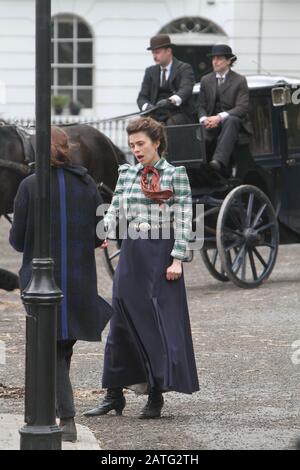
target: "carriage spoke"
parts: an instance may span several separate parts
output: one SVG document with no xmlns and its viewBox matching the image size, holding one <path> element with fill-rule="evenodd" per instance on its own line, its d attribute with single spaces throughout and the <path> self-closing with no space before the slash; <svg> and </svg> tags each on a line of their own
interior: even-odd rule
<svg viewBox="0 0 300 470">
<path fill-rule="evenodd" d="M 219 254 L 218 249 L 216 248 L 213 248 L 209 249 L 204 249 L 200 250 L 201 256 L 204 262 L 210 273 L 216 279 L 222 282 L 224 282 L 228 281 L 228 277 L 226 272 L 223 267 Z"/>
<path fill-rule="evenodd" d="M 243 281 L 244 280 L 246 279 L 246 272 L 247 256 L 247 248 L 246 246 L 245 252 L 245 256 L 243 257 L 242 264 L 242 271 L 241 275 Z"/>
<path fill-rule="evenodd" d="M 232 265 L 232 259 L 230 251 L 226 252 L 227 255 L 229 260 L 230 266 Z M 227 276 L 226 270 L 224 268 L 222 264 L 221 265 L 221 272 L 225 275 Z"/>
<path fill-rule="evenodd" d="M 265 268 L 267 268 L 268 265 L 267 264 L 261 255 L 255 247 L 253 247 L 253 251 L 258 259 Z"/>
<path fill-rule="evenodd" d="M 246 222 L 246 226 L 247 228 L 250 227 L 251 221 L 251 216 L 253 208 L 254 194 L 252 193 L 250 193 L 249 196 L 247 210 Z"/>
<path fill-rule="evenodd" d="M 234 242 L 226 247 L 225 246 L 225 251 L 226 253 L 231 252 L 229 251 L 235 248 L 237 248 L 242 244 L 242 240 L 235 240 Z"/>
<path fill-rule="evenodd" d="M 223 231 L 224 235 L 225 233 L 232 234 L 236 239 L 236 236 L 241 237 L 242 237 L 242 233 L 238 230 L 235 230 L 226 226 L 225 225 Z"/>
<path fill-rule="evenodd" d="M 266 202 L 265 204 L 263 204 L 257 213 L 255 217 L 255 219 L 252 224 L 252 225 L 253 230 L 256 226 L 258 222 L 258 221 L 263 213 L 265 209 L 267 206 Z"/>
<path fill-rule="evenodd" d="M 233 263 L 232 267 L 233 273 L 234 271 L 236 275 L 237 274 L 241 266 L 242 260 L 243 262 L 243 258 L 245 255 L 245 245 L 243 245 L 240 250 L 239 250 L 237 255 Z"/>
<path fill-rule="evenodd" d="M 238 219 L 236 215 L 233 211 L 232 209 L 230 212 L 229 210 L 229 216 L 230 216 L 232 221 L 235 225 L 238 228 L 242 229 L 242 227 L 241 223 Z"/>
<path fill-rule="evenodd" d="M 250 263 L 251 268 L 253 276 L 253 279 L 256 280 L 258 279 L 257 272 L 253 255 L 251 248 L 248 251 Z"/>
<path fill-rule="evenodd" d="M 242 226 L 245 226 L 246 224 L 246 212 L 242 202 L 241 197 L 238 197 L 237 199 L 239 208 L 239 212 Z"/>
<path fill-rule="evenodd" d="M 262 231 L 266 230 L 275 225 L 275 222 L 273 222 L 275 221 L 271 222 L 260 227 L 259 227 L 256 229 L 257 233 L 258 233 Z"/>
<path fill-rule="evenodd" d="M 213 250 L 212 263 L 214 267 L 215 267 L 217 259 L 218 254 L 218 250 L 216 249 Z"/>
</svg>

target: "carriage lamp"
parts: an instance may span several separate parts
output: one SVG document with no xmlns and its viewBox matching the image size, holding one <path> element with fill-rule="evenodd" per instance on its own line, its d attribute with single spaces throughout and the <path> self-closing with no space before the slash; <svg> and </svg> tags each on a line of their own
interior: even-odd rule
<svg viewBox="0 0 300 470">
<path fill-rule="evenodd" d="M 274 87 L 271 91 L 272 99 L 272 103 L 274 107 L 279 107 L 283 108 L 282 111 L 282 115 L 284 127 L 287 130 L 289 127 L 288 116 L 286 106 L 287 105 L 291 103 L 291 89 L 286 86 L 279 87 L 281 86 L 277 87 Z"/>
<path fill-rule="evenodd" d="M 291 103 L 291 92 L 289 88 L 287 87 L 274 87 L 271 91 L 272 98 L 272 102 L 273 106 L 277 107 L 281 107 Z"/>
</svg>

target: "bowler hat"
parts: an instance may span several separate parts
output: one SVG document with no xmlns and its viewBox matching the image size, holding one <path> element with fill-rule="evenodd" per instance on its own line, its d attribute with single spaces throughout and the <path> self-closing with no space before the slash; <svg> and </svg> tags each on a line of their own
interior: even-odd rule
<svg viewBox="0 0 300 470">
<path fill-rule="evenodd" d="M 212 47 L 212 52 L 207 55 L 211 57 L 216 56 L 220 56 L 232 59 L 232 61 L 234 61 L 238 58 L 232 53 L 232 51 L 231 47 L 225 44 L 217 44 Z"/>
<path fill-rule="evenodd" d="M 159 34 L 150 38 L 150 47 L 147 48 L 147 50 L 154 50 L 159 48 L 163 48 L 170 47 L 174 46 L 171 42 L 169 35 L 165 34 Z"/>
</svg>

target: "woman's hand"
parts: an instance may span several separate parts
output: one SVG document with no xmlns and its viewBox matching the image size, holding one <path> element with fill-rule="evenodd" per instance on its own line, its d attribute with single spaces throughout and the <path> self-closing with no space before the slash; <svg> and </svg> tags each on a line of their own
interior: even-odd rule
<svg viewBox="0 0 300 470">
<path fill-rule="evenodd" d="M 172 264 L 167 268 L 166 273 L 166 279 L 169 280 L 176 280 L 180 278 L 182 274 L 182 264 L 181 260 L 175 259 L 174 259 Z"/>
<path fill-rule="evenodd" d="M 100 247 L 102 249 L 104 249 L 108 247 L 108 240 L 107 239 L 105 240 L 104 241 Z"/>
</svg>

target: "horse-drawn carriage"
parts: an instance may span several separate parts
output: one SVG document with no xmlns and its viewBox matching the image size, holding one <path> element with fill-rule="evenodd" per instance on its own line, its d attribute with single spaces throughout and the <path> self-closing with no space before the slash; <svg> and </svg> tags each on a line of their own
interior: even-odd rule
<svg viewBox="0 0 300 470">
<path fill-rule="evenodd" d="M 201 125 L 170 126 L 166 128 L 168 139 L 168 159 L 173 165 L 185 165 L 190 180 L 194 207 L 198 204 L 204 205 L 204 232 L 201 239 L 191 239 L 191 249 L 202 241 L 201 256 L 209 272 L 219 281 L 233 281 L 237 286 L 245 288 L 255 288 L 268 279 L 275 264 L 279 244 L 300 243 L 300 195 L 298 188 L 300 177 L 300 110 L 297 85 L 300 81 L 275 77 L 248 77 L 251 104 L 250 115 L 254 130 L 253 137 L 241 133 L 232 157 L 230 178 L 224 178 L 213 172 L 206 163 L 211 155 L 211 150 L 205 146 Z M 107 265 L 112 276 L 117 262 L 121 240 L 117 240 L 105 252 Z M 191 250 L 190 262 L 194 256 Z"/>
<path fill-rule="evenodd" d="M 300 193 L 298 189 L 300 178 L 300 80 L 284 79 L 278 77 L 258 76 L 248 78 L 251 105 L 250 116 L 255 133 L 251 137 L 241 134 L 232 156 L 230 177 L 225 178 L 213 173 L 205 163 L 209 160 L 212 149 L 206 149 L 201 126 L 197 124 L 167 127 L 168 143 L 168 159 L 175 165 L 185 165 L 190 180 L 194 209 L 198 203 L 204 206 L 203 218 L 204 230 L 200 238 L 191 238 L 191 248 L 202 245 L 200 252 L 208 271 L 219 281 L 232 280 L 238 287 L 251 288 L 258 286 L 268 278 L 275 264 L 279 244 L 300 243 Z M 117 147 L 102 134 L 89 127 L 70 126 L 66 128 L 72 141 L 78 144 L 73 160 L 86 166 L 104 193 L 106 201 L 111 197 L 117 177 L 117 166 L 125 161 Z M 13 197 L 21 180 L 28 171 L 27 164 L 31 158 L 28 137 L 16 126 L 3 125 L 0 129 L 1 156 L 0 161 L 0 215 L 6 214 L 5 208 L 11 211 Z M 109 273 L 113 275 L 119 255 L 121 240 L 114 240 L 104 252 Z M 189 261 L 193 259 L 193 249 Z"/>
</svg>

